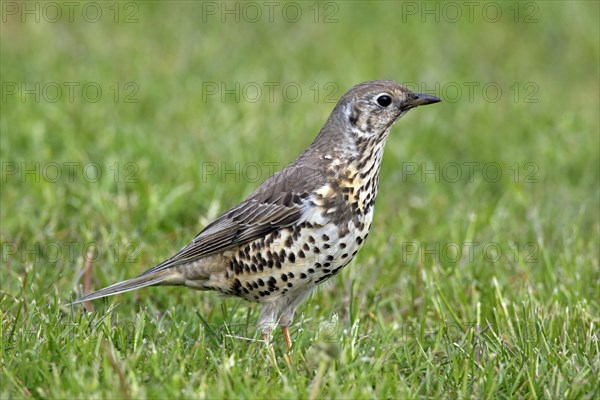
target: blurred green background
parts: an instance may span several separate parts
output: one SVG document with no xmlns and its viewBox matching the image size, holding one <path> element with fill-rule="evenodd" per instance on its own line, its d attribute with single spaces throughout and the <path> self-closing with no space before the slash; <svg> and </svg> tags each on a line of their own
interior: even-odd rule
<svg viewBox="0 0 600 400">
<path fill-rule="evenodd" d="M 440 395 L 587 396 L 597 392 L 598 343 L 589 333 L 598 332 L 599 158 L 599 2 L 186 2 L 2 2 L 2 6 L 0 155 L 2 165 L 1 218 L 2 264 L 2 397 L 31 394 L 43 397 L 79 396 L 110 397 L 182 396 L 405 397 Z M 301 370 L 292 376 L 275 361 L 263 377 L 260 349 L 248 357 L 243 342 L 206 342 L 204 320 L 214 329 L 230 323 L 233 334 L 253 337 L 257 308 L 235 300 L 176 288 L 152 288 L 117 297 L 121 305 L 110 313 L 114 330 L 80 332 L 85 321 L 101 321 L 110 301 L 95 303 L 99 313 L 84 317 L 63 306 L 79 288 L 87 247 L 96 247 L 92 284 L 94 289 L 140 273 L 183 246 L 212 219 L 247 196 L 274 170 L 280 170 L 313 141 L 337 99 L 354 84 L 370 79 L 391 79 L 442 98 L 445 102 L 413 111 L 396 125 L 387 143 L 372 233 L 354 263 L 301 308 L 294 333 Z M 538 318 L 531 325 L 551 344 L 519 348 L 513 335 L 501 336 L 515 353 L 500 352 L 480 368 L 435 341 L 423 346 L 423 331 L 436 331 L 446 320 L 455 320 L 468 335 L 470 322 L 491 322 L 512 332 L 522 318 Z M 158 360 L 140 349 L 117 346 L 118 320 L 135 321 L 135 333 L 154 339 Z M 336 357 L 316 352 L 319 321 L 335 321 Z M 423 328 L 417 337 L 403 335 L 406 324 Z M 101 337 L 96 346 L 84 347 L 90 336 Z M 62 338 L 66 326 L 76 330 L 75 337 Z M 270 392 L 272 379 L 283 380 Z"/>
</svg>

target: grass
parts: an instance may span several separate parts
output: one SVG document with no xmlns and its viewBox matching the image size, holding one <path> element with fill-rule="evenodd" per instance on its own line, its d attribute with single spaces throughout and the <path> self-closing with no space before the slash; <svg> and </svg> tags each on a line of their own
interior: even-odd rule
<svg viewBox="0 0 600 400">
<path fill-rule="evenodd" d="M 498 3 L 503 16 L 493 23 L 476 11 L 471 23 L 464 8 L 456 23 L 448 8 L 436 16 L 418 13 L 439 3 L 403 2 L 291 3 L 303 12 L 299 22 L 289 22 L 279 13 L 268 23 L 266 4 L 257 23 L 240 10 L 240 22 L 219 14 L 224 3 L 117 3 L 99 3 L 104 17 L 92 24 L 78 12 L 55 23 L 50 9 L 23 17 L 22 3 L 3 2 L 1 59 L 2 103 L 0 154 L 2 160 L 1 221 L 2 261 L 0 398 L 75 398 L 554 398 L 595 399 L 599 393 L 599 117 L 599 6 L 596 2 Z M 275 169 L 281 169 L 311 142 L 339 96 L 355 83 L 370 79 L 394 79 L 443 97 L 445 102 L 413 111 L 395 126 L 386 148 L 372 233 L 354 262 L 301 307 L 291 330 L 295 349 L 287 356 L 278 332 L 272 348 L 264 346 L 255 328 L 259 308 L 238 300 L 176 288 L 151 288 L 96 302 L 92 313 L 65 305 L 80 292 L 87 250 L 95 248 L 91 286 L 95 289 L 139 273 L 175 252 L 216 216 L 244 198 Z M 269 99 L 267 82 L 278 84 Z M 71 100 L 66 85 L 77 85 Z M 125 23 L 130 12 L 138 22 Z"/>
</svg>

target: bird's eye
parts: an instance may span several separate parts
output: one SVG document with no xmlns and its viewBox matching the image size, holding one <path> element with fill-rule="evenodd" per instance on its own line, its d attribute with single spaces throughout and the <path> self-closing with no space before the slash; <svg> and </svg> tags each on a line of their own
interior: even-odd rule
<svg viewBox="0 0 600 400">
<path fill-rule="evenodd" d="M 392 100 L 390 96 L 386 95 L 382 95 L 378 97 L 376 101 L 380 106 L 385 107 L 389 106 L 392 102 Z"/>
</svg>

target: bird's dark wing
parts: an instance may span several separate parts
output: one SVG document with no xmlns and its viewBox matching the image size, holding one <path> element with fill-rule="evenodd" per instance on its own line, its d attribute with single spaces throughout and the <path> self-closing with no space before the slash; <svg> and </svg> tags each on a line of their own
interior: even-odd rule
<svg viewBox="0 0 600 400">
<path fill-rule="evenodd" d="M 176 266 L 190 263 L 202 258 L 251 241 L 264 236 L 276 230 L 301 222 L 303 216 L 316 205 L 310 199 L 313 190 L 324 182 L 325 176 L 315 168 L 297 168 L 291 167 L 271 177 L 250 197 L 218 218 L 199 233 L 192 242 L 183 248 L 172 257 L 142 274 L 145 275 Z"/>
</svg>

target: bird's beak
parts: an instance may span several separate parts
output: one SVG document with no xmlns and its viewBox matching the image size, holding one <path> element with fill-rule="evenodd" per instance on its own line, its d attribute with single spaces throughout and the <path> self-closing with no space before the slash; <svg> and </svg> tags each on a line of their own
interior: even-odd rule
<svg viewBox="0 0 600 400">
<path fill-rule="evenodd" d="M 442 100 L 435 96 L 423 93 L 414 93 L 416 96 L 416 98 L 408 103 L 411 107 L 415 107 L 425 105 L 441 102 L 441 101 Z"/>
</svg>

